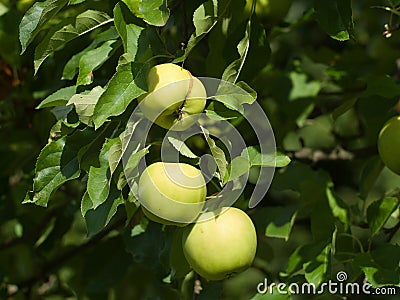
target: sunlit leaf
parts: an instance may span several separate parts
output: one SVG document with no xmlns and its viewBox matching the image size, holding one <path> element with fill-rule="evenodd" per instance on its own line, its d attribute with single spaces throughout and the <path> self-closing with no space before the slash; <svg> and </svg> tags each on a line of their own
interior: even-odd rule
<svg viewBox="0 0 400 300">
<path fill-rule="evenodd" d="M 242 152 L 241 156 L 244 157 L 249 157 L 249 161 L 251 166 L 274 167 L 284 167 L 288 165 L 291 161 L 289 157 L 288 156 L 284 154 L 279 152 L 273 153 L 266 153 L 268 154 L 260 153 L 259 150 L 255 147 L 251 146 Z"/>
<path fill-rule="evenodd" d="M 87 186 L 87 191 L 89 196 L 92 201 L 92 208 L 95 209 L 104 202 L 107 198 L 110 190 L 111 178 L 112 175 L 109 164 L 110 154 L 110 150 L 112 146 L 119 142 L 119 137 L 112 139 L 107 139 L 103 146 L 99 156 L 99 167 L 91 166 L 89 170 Z"/>
<path fill-rule="evenodd" d="M 370 226 L 372 235 L 374 235 L 378 233 L 380 229 L 384 226 L 386 222 L 394 211 L 399 205 L 399 200 L 395 197 L 386 197 L 374 202 L 368 206 L 367 213 L 367 218 L 369 226 Z"/>
<path fill-rule="evenodd" d="M 67 105 L 74 104 L 76 112 L 78 114 L 79 120 L 83 123 L 87 125 L 92 126 L 92 117 L 95 106 L 98 100 L 104 91 L 104 89 L 98 86 L 94 88 L 88 93 L 75 94 L 75 95 L 71 97 L 67 104 Z"/>
<path fill-rule="evenodd" d="M 367 253 L 358 253 L 353 262 L 354 266 L 362 270 L 365 274 L 369 283 L 375 288 L 385 286 L 400 286 L 400 271 L 399 267 L 400 259 L 400 248 L 398 245 L 386 244 L 382 244 L 375 249 Z"/>
<path fill-rule="evenodd" d="M 52 107 L 57 106 L 66 105 L 69 99 L 75 94 L 76 90 L 76 86 L 71 86 L 63 88 L 62 88 L 53 93 L 44 99 L 36 108 L 38 109 L 48 107 Z"/>
<path fill-rule="evenodd" d="M 198 158 L 198 156 L 194 154 L 186 144 L 181 140 L 171 136 L 170 137 L 169 135 L 168 140 L 175 149 L 181 154 L 187 157 L 192 158 Z"/>
<path fill-rule="evenodd" d="M 19 35 L 23 53 L 38 33 L 49 20 L 55 15 L 67 4 L 68 0 L 49 0 L 42 2 L 35 2 L 31 8 L 27 11 L 21 21 L 20 26 L 20 33 Z"/>
<path fill-rule="evenodd" d="M 195 27 L 195 32 L 191 36 L 189 40 L 183 56 L 174 61 L 177 62 L 185 60 L 186 58 L 193 49 L 213 28 L 222 17 L 224 14 L 227 7 L 219 7 L 219 2 L 216 0 L 208 0 L 199 6 L 195 11 L 193 15 L 193 23 Z"/>
<path fill-rule="evenodd" d="M 77 16 L 74 21 L 60 28 L 57 26 L 49 31 L 49 32 L 46 36 L 36 48 L 34 62 L 35 68 L 35 72 L 37 72 L 40 66 L 46 58 L 66 44 L 66 43 L 99 27 L 111 22 L 112 20 L 106 13 L 93 10 L 86 10 L 86 11 Z"/>
<path fill-rule="evenodd" d="M 145 93 L 147 89 L 146 77 L 148 65 L 137 65 L 129 63 L 125 63 L 127 64 L 119 65 L 116 72 L 109 82 L 106 91 L 104 92 L 95 106 L 93 119 L 96 129 L 107 121 L 109 117 L 119 115 L 126 109 L 130 102 L 139 96 Z"/>
<path fill-rule="evenodd" d="M 118 42 L 114 40 L 109 40 L 101 45 L 101 46 L 92 50 L 87 51 L 80 59 L 79 64 L 79 72 L 76 85 L 87 85 L 93 83 L 93 72 L 106 62 L 114 52 L 118 46 Z"/>
<path fill-rule="evenodd" d="M 61 185 L 67 181 L 77 178 L 80 174 L 80 171 L 78 157 L 78 152 L 81 148 L 83 146 L 87 144 L 94 138 L 94 134 L 92 130 L 86 129 L 78 132 L 68 137 L 63 137 L 45 146 L 42 150 L 37 160 L 34 180 L 33 191 L 28 194 L 23 203 L 34 203 L 41 206 L 46 206 L 53 192 Z"/>
<path fill-rule="evenodd" d="M 220 178 L 218 178 L 222 181 L 224 179 L 226 171 L 227 171 L 227 165 L 228 165 L 224 151 L 219 147 L 216 145 L 215 141 L 211 138 L 209 133 L 207 129 L 201 127 L 204 136 L 210 149 L 211 153 L 214 158 L 218 168 Z"/>
<path fill-rule="evenodd" d="M 158 26 L 164 26 L 169 18 L 169 10 L 167 7 L 167 0 L 155 0 L 151 1 L 141 0 L 122 0 L 128 7 L 137 17 L 142 18 L 146 22 L 151 25 Z"/>
<path fill-rule="evenodd" d="M 145 28 L 138 25 L 130 21 L 128 16 L 127 18 L 124 13 L 124 8 L 121 4 L 117 4 L 114 9 L 114 22 L 123 43 L 125 53 L 129 54 L 132 59 L 137 60 L 141 56 L 142 52 L 147 49 L 146 38 L 146 32 Z"/>
<path fill-rule="evenodd" d="M 91 50 L 95 49 L 97 47 L 102 43 L 106 42 L 110 40 L 114 40 L 118 38 L 118 33 L 115 27 L 111 25 L 111 27 L 104 31 L 97 34 L 92 43 L 83 50 L 77 53 L 70 58 L 64 67 L 62 78 L 68 80 L 72 80 L 79 70 L 79 66 L 81 57 Z"/>
<path fill-rule="evenodd" d="M 104 202 L 95 209 L 89 206 L 91 202 L 93 206 L 93 201 L 87 193 L 83 196 L 85 197 L 81 200 L 86 202 L 82 204 L 86 225 L 89 236 L 92 236 L 102 230 L 110 221 L 117 211 L 119 205 L 123 204 L 124 200 L 122 196 L 120 191 L 118 191 L 114 185 L 111 186 L 110 192 L 105 202 Z"/>
<path fill-rule="evenodd" d="M 352 14 L 351 1 L 349 0 L 334 0 L 324 1 L 324 2 L 316 0 L 314 3 L 314 7 L 316 11 L 316 16 L 319 23 L 322 28 L 333 38 L 340 41 L 344 41 L 354 37 L 354 26 Z"/>
</svg>

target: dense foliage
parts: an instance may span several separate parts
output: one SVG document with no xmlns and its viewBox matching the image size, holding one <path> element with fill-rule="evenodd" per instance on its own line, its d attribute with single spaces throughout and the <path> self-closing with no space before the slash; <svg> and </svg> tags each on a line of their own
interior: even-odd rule
<svg viewBox="0 0 400 300">
<path fill-rule="evenodd" d="M 228 121 L 237 127 L 249 146 L 250 158 L 245 167 L 250 175 L 242 195 L 234 205 L 246 211 L 256 225 L 258 240 L 257 254 L 252 267 L 240 275 L 221 281 L 209 282 L 200 278 L 201 290 L 196 299 L 298 299 L 288 294 L 257 294 L 257 285 L 267 277 L 268 282 L 308 282 L 317 285 L 335 279 L 338 272 L 346 272 L 348 282 L 368 282 L 375 288 L 400 285 L 400 223 L 399 219 L 400 177 L 385 166 L 378 153 L 378 135 L 385 122 L 400 113 L 399 1 L 367 0 L 284 0 L 255 1 L 235 0 L 141 0 L 106 1 L 90 0 L 47 0 L 43 2 L 1 0 L 0 8 L 0 299 L 192 299 L 196 276 L 179 257 L 170 256 L 176 228 L 149 221 L 143 214 L 126 177 L 125 168 L 134 169 L 142 157 L 149 162 L 160 161 L 159 147 L 166 130 L 155 126 L 151 131 L 143 148 L 130 154 L 132 158 L 123 165 L 123 138 L 135 128 L 129 119 L 137 104 L 137 98 L 147 92 L 146 73 L 152 65 L 168 62 L 182 64 L 196 76 L 220 78 L 250 92 L 237 98 L 223 97 L 208 101 L 206 111 Z M 232 169 L 232 163 L 217 140 L 205 133 L 202 138 L 189 139 L 181 151 L 181 159 L 195 165 L 203 153 L 213 155 L 218 165 L 214 185 L 227 184 L 224 175 Z M 260 104 L 268 117 L 275 135 L 277 153 L 259 154 L 254 133 L 240 114 L 243 106 L 255 102 Z M 249 210 L 248 201 L 261 169 L 277 165 L 269 191 L 261 203 Z M 327 295 L 327 299 L 340 298 L 345 295 Z M 348 299 L 358 299 L 359 295 L 348 295 Z"/>
</svg>

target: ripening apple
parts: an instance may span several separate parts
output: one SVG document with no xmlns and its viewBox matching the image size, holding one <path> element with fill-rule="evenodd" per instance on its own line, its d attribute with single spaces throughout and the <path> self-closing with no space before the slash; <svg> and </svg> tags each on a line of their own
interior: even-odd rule
<svg viewBox="0 0 400 300">
<path fill-rule="evenodd" d="M 210 212 L 204 214 L 193 224 L 184 228 L 182 243 L 185 256 L 191 266 L 199 275 L 208 280 L 222 280 L 247 269 L 252 263 L 256 254 L 257 243 L 256 230 L 249 216 L 243 211 L 237 208 L 230 207 L 228 208 L 223 208 L 222 211 Z"/>
<path fill-rule="evenodd" d="M 378 139 L 378 150 L 381 158 L 385 165 L 392 171 L 399 175 L 400 175 L 400 116 L 397 116 L 390 119 L 383 127 L 380 132 Z"/>
<path fill-rule="evenodd" d="M 206 104 L 206 92 L 205 88 L 200 80 L 192 75 L 189 71 L 177 65 L 169 63 L 154 66 L 149 71 L 147 77 L 148 93 L 138 98 L 140 107 L 145 117 L 151 121 L 164 128 L 179 131 L 185 130 L 193 124 L 196 120 L 196 115 L 202 113 Z"/>
<path fill-rule="evenodd" d="M 194 221 L 202 210 L 207 193 L 206 183 L 200 170 L 188 164 L 182 163 L 173 163 L 157 162 L 148 166 L 143 172 L 140 177 L 138 185 L 138 192 L 139 200 L 142 205 L 142 209 L 146 216 L 151 220 L 162 224 L 184 226 Z"/>
</svg>

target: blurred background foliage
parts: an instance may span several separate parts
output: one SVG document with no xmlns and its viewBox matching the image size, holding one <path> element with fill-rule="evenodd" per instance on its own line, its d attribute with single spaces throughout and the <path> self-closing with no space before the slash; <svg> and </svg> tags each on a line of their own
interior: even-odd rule
<svg viewBox="0 0 400 300">
<path fill-rule="evenodd" d="M 268 43 L 250 53 L 240 78 L 258 92 L 258 101 L 266 111 L 275 133 L 278 149 L 292 157 L 292 162 L 288 167 L 277 170 L 270 190 L 262 203 L 255 209 L 248 212 L 255 222 L 259 235 L 259 247 L 254 266 L 239 276 L 217 283 L 203 282 L 203 290 L 198 299 L 251 299 L 256 293 L 256 285 L 267 277 L 269 281 L 299 280 L 320 281 L 340 270 L 346 271 L 351 279 L 362 283 L 367 268 L 384 273 L 383 280 L 393 280 L 392 284 L 399 285 L 399 215 L 398 204 L 383 212 L 384 222 L 374 232 L 370 222 L 376 207 L 370 205 L 392 195 L 399 196 L 400 177 L 386 169 L 379 160 L 376 143 L 379 130 L 390 117 L 399 114 L 400 46 L 400 33 L 394 31 L 391 38 L 384 37 L 384 24 L 389 24 L 394 28 L 400 24 L 397 16 L 375 6 L 395 6 L 398 1 L 362 0 L 352 1 L 354 29 L 349 40 L 340 41 L 329 36 L 324 28 L 326 22 L 318 18 L 318 7 L 325 1 L 285 0 L 274 14 L 257 9 L 252 39 L 266 35 Z M 64 65 L 73 55 L 91 43 L 96 31 L 71 42 L 46 60 L 38 73 L 34 76 L 33 45 L 22 56 L 18 36 L 18 29 L 22 16 L 34 1 L 1 0 L 0 5 L 0 299 L 179 299 L 180 294 L 192 296 L 193 273 L 177 283 L 169 279 L 168 253 L 171 234 L 154 223 L 148 223 L 138 215 L 126 225 L 125 210 L 120 207 L 108 227 L 88 238 L 85 223 L 80 211 L 80 203 L 85 187 L 80 181 L 67 182 L 55 193 L 46 209 L 32 204 L 21 204 L 32 183 L 36 158 L 49 137 L 49 131 L 56 121 L 51 109 L 35 110 L 36 106 L 47 96 L 62 87 L 75 83 L 71 80 L 61 80 Z M 245 1 L 240 1 L 243 9 L 232 9 L 229 16 L 238 24 L 231 33 L 221 21 L 211 32 L 188 56 L 185 65 L 195 75 L 221 78 L 227 65 L 238 57 L 236 46 L 240 40 L 249 11 L 244 9 Z M 172 13 L 167 24 L 159 30 L 171 55 L 180 56 L 182 42 L 186 42 L 194 29 L 191 20 L 194 10 L 203 2 L 173 0 L 168 2 Z M 116 1 L 88 1 L 61 11 L 62 18 L 93 8 L 112 15 Z M 96 72 L 95 83 L 103 85 L 111 78 L 120 54 L 116 54 Z M 320 252 L 328 245 L 336 249 L 335 257 L 322 257 Z M 308 272 L 302 268 L 317 258 L 321 258 L 319 267 Z M 374 255 L 383 249 L 384 257 L 377 261 Z M 268 299 L 289 298 L 285 296 L 269 297 Z M 341 298 L 327 294 L 326 299 Z M 346 299 L 357 299 L 362 296 L 350 296 Z"/>
</svg>

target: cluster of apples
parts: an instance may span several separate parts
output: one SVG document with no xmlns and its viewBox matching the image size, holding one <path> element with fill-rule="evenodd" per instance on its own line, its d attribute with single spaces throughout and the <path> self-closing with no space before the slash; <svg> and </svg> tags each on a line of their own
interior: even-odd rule
<svg viewBox="0 0 400 300">
<path fill-rule="evenodd" d="M 397 116 L 390 119 L 383 127 L 380 132 L 378 140 L 378 150 L 381 158 L 386 167 L 400 176 L 400 116 Z"/>
<path fill-rule="evenodd" d="M 193 166 L 185 163 L 156 162 L 146 167 L 140 177 L 138 185 L 138 194 L 144 214 L 151 220 L 166 225 L 174 225 L 182 228 L 176 238 L 186 260 L 194 271 L 207 280 L 221 280 L 245 270 L 251 265 L 255 256 L 257 244 L 257 238 L 255 228 L 249 216 L 242 210 L 232 207 L 226 207 L 213 211 L 202 213 L 207 194 L 206 182 L 200 170 Z M 150 69 L 147 78 L 149 92 L 143 96 L 139 100 L 144 116 L 158 125 L 167 129 L 178 130 L 184 130 L 196 121 L 190 116 L 200 113 L 204 110 L 206 102 L 206 91 L 200 80 L 192 76 L 190 72 L 174 64 L 168 63 L 155 66 Z M 175 246 L 171 251 L 177 251 Z"/>
</svg>

